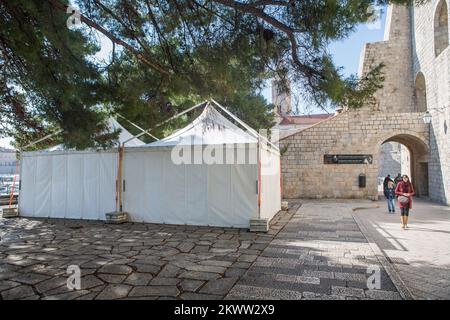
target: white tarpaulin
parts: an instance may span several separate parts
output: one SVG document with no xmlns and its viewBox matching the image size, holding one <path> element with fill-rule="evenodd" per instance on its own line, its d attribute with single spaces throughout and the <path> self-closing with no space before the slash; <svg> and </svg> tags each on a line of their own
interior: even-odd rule
<svg viewBox="0 0 450 320">
<path fill-rule="evenodd" d="M 279 153 L 272 149 L 271 149 L 264 146 L 260 148 L 261 170 L 260 176 L 261 182 L 261 204 L 260 217 L 264 219 L 271 219 L 275 213 L 281 210 L 281 191 L 280 168 L 280 158 Z"/>
<path fill-rule="evenodd" d="M 205 108 L 201 115 L 190 124 L 184 128 L 178 131 L 166 138 L 147 145 L 153 147 L 184 145 L 207 145 L 249 143 L 257 143 L 257 138 L 241 129 L 228 120 L 223 116 L 214 108 L 208 104 Z"/>
<path fill-rule="evenodd" d="M 124 193 L 124 207 L 134 221 L 176 224 L 187 224 L 217 226 L 248 227 L 250 219 L 259 218 L 257 185 L 258 177 L 257 148 L 258 140 L 253 134 L 243 131 L 226 118 L 210 105 L 207 105 L 202 114 L 189 125 L 166 138 L 140 148 L 126 148 L 124 158 L 124 174 L 126 189 Z M 279 169 L 279 154 L 264 150 L 264 159 L 267 163 L 264 168 L 268 167 L 262 176 L 264 183 L 273 184 L 262 187 L 267 198 L 261 211 L 265 218 L 269 219 L 280 210 L 281 202 L 280 195 L 270 195 L 271 192 L 280 192 Z M 182 157 L 185 162 L 181 163 L 176 157 L 185 152 L 190 152 L 189 157 Z M 206 157 L 211 156 L 216 162 L 212 163 Z M 237 161 L 241 154 L 241 161 Z M 274 182 L 278 177 L 278 183 Z"/>
<path fill-rule="evenodd" d="M 139 148 L 134 150 L 130 148 L 126 150 L 124 157 L 124 178 L 125 182 L 124 201 L 124 208 L 130 215 L 133 221 L 141 222 L 237 227 L 249 227 L 249 219 L 258 217 L 256 182 L 258 178 L 257 171 L 257 165 L 244 164 L 240 165 L 233 165 L 219 164 L 215 165 L 199 164 L 186 164 L 176 165 L 172 162 L 170 149 L 150 148 Z"/>
<path fill-rule="evenodd" d="M 114 211 L 115 207 L 117 168 L 117 153 L 104 151 L 81 152 L 67 151 L 41 153 L 31 152 L 22 154 L 21 190 L 19 198 L 19 208 L 21 216 L 81 219 L 104 219 L 105 213 Z"/>
<path fill-rule="evenodd" d="M 278 150 L 268 145 L 261 146 L 257 141 L 264 141 L 251 130 L 242 130 L 208 104 L 200 116 L 186 127 L 164 139 L 147 145 L 128 143 L 124 149 L 122 182 L 123 192 L 123 211 L 128 212 L 132 221 L 140 222 L 238 227 L 248 228 L 250 219 L 259 218 L 271 219 L 280 209 L 280 162 Z M 103 220 L 106 213 L 116 210 L 116 184 L 118 169 L 118 153 L 116 149 L 106 151 L 78 151 L 30 152 L 22 154 L 21 190 L 19 200 L 19 208 L 21 216 Z M 125 141 L 132 137 L 129 133 L 127 137 L 121 136 L 120 140 Z M 258 191 L 262 206 L 258 208 Z"/>
</svg>

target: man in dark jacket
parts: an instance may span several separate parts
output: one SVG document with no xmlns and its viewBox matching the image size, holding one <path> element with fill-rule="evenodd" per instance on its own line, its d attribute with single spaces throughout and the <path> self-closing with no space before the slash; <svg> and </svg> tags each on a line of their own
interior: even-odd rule
<svg viewBox="0 0 450 320">
<path fill-rule="evenodd" d="M 394 184 L 395 183 L 391 180 L 389 181 L 388 182 L 386 187 L 384 190 L 384 194 L 386 198 L 388 203 L 388 207 L 389 213 L 395 213 L 395 206 L 394 202 L 396 194 L 396 190 Z"/>
<path fill-rule="evenodd" d="M 383 190 L 385 190 L 387 188 L 389 180 L 390 181 L 394 181 L 391 179 L 391 175 L 389 173 L 385 179 L 384 178 L 383 186 Z"/>
</svg>

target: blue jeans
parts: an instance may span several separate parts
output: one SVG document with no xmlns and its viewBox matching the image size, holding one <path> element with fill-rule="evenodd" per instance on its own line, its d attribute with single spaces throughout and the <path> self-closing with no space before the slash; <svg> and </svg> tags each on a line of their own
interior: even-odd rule
<svg viewBox="0 0 450 320">
<path fill-rule="evenodd" d="M 389 212 L 395 212 L 395 207 L 394 200 L 393 198 L 391 199 L 387 199 L 388 204 L 388 208 Z"/>
</svg>

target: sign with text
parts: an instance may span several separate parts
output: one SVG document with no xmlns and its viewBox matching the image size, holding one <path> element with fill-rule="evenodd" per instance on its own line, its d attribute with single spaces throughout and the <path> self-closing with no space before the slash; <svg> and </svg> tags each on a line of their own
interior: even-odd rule
<svg viewBox="0 0 450 320">
<path fill-rule="evenodd" d="M 373 156 L 371 155 L 324 155 L 324 164 L 372 164 L 373 162 Z"/>
</svg>

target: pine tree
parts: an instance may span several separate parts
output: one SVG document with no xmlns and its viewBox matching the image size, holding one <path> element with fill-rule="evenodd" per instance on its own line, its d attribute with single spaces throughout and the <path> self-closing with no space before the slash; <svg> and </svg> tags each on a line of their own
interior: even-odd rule
<svg viewBox="0 0 450 320">
<path fill-rule="evenodd" d="M 375 91 L 383 85 L 382 66 L 378 66 L 362 80 L 355 77 L 344 78 L 327 51 L 328 43 L 347 37 L 358 25 L 370 19 L 373 13 L 370 6 L 387 3 L 408 4 L 410 0 L 301 0 L 255 0 L 251 1 L 217 0 L 75 0 L 81 12 L 82 28 L 70 29 L 65 25 L 73 13 L 67 14 L 68 0 L 0 0 L 0 104 L 1 136 L 13 135 L 19 147 L 58 129 L 63 131 L 47 144 L 63 142 L 69 147 L 109 146 L 117 136 L 117 132 L 108 132 L 105 120 L 116 111 L 146 128 L 202 100 L 213 97 L 231 107 L 245 121 L 256 128 L 270 127 L 273 119 L 271 108 L 259 93 L 265 81 L 276 76 L 298 87 L 308 99 L 318 105 L 345 105 L 351 108 L 358 108 L 368 102 Z M 98 38 L 100 34 L 114 43 L 111 59 L 105 63 L 92 58 L 99 51 Z M 188 117 L 158 129 L 155 133 L 161 136 L 195 116 L 195 112 Z"/>
</svg>

